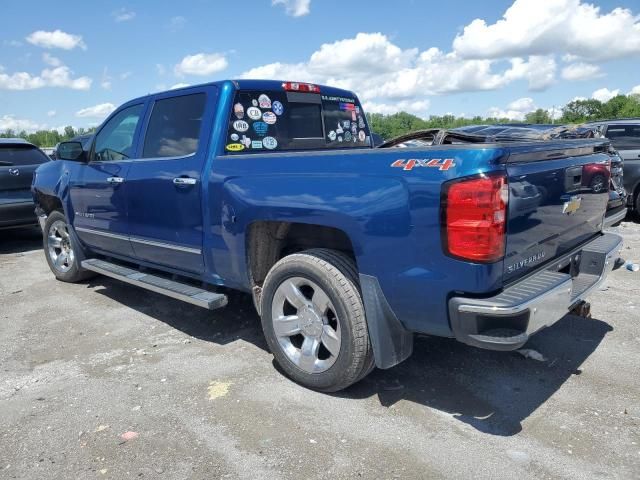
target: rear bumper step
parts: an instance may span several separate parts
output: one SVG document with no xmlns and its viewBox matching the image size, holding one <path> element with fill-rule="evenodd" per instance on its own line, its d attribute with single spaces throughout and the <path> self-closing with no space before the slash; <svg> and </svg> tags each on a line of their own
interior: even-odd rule
<svg viewBox="0 0 640 480">
<path fill-rule="evenodd" d="M 151 274 L 145 273 L 117 264 L 98 259 L 88 259 L 81 262 L 82 268 L 149 290 L 211 310 L 226 306 L 227 302 L 227 296 L 223 294 L 208 291 L 188 284 L 182 283 Z"/>
<path fill-rule="evenodd" d="M 587 296 L 589 292 L 599 285 L 613 269 L 622 247 L 622 238 L 616 234 L 607 233 L 585 245 L 577 252 L 571 252 L 574 257 L 577 253 L 580 258 L 579 274 L 573 278 L 570 274 L 547 270 L 541 271 L 507 288 L 501 293 L 493 297 L 483 299 L 460 297 L 452 297 L 449 302 L 449 311 L 451 324 L 455 337 L 463 343 L 492 350 L 513 350 L 521 347 L 537 331 L 558 321 Z"/>
</svg>

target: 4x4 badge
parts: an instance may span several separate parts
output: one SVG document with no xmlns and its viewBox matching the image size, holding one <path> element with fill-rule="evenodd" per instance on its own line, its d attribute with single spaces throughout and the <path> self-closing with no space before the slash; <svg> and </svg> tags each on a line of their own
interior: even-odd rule
<svg viewBox="0 0 640 480">
<path fill-rule="evenodd" d="M 455 166 L 454 159 L 409 159 L 405 160 L 403 159 L 399 159 L 392 163 L 390 167 L 402 168 L 406 171 L 410 171 L 414 168 L 419 167 L 429 167 L 438 168 L 442 171 L 446 171 Z"/>
</svg>

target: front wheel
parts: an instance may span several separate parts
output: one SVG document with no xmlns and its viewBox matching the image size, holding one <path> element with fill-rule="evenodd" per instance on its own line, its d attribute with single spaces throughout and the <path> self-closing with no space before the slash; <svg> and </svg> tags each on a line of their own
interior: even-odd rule
<svg viewBox="0 0 640 480">
<path fill-rule="evenodd" d="M 277 362 L 287 375 L 298 383 L 312 389 L 328 392 L 339 391 L 360 380 L 373 368 L 373 358 L 355 266 L 350 258 L 339 252 L 323 249 L 315 249 L 287 256 L 275 264 L 265 279 L 262 296 L 262 325 L 267 342 Z"/>
<path fill-rule="evenodd" d="M 43 243 L 46 260 L 51 270 L 57 279 L 66 282 L 77 282 L 93 276 L 93 273 L 82 269 L 79 264 L 80 260 L 79 252 L 69 231 L 69 227 L 65 215 L 59 211 L 53 211 L 47 218 L 43 231 Z"/>
</svg>

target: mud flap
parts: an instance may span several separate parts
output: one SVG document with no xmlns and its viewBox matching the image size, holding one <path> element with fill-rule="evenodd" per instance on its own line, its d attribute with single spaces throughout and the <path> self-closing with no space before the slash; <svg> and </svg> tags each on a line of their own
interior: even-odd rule
<svg viewBox="0 0 640 480">
<path fill-rule="evenodd" d="M 388 369 L 402 362 L 412 354 L 413 348 L 413 334 L 404 328 L 391 309 L 381 289 L 377 277 L 361 274 L 359 275 L 368 329 L 373 349 L 376 367 L 383 369 Z"/>
</svg>

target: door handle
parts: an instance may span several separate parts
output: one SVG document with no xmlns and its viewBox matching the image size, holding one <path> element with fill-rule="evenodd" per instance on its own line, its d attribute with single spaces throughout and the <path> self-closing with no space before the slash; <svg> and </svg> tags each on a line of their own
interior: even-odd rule
<svg viewBox="0 0 640 480">
<path fill-rule="evenodd" d="M 178 177 L 173 179 L 173 181 L 174 185 L 179 186 L 185 186 L 194 185 L 198 182 L 195 178 L 183 177 Z"/>
<path fill-rule="evenodd" d="M 109 177 L 106 179 L 108 183 L 113 184 L 120 184 L 124 182 L 124 178 L 117 176 L 115 177 Z"/>
</svg>

